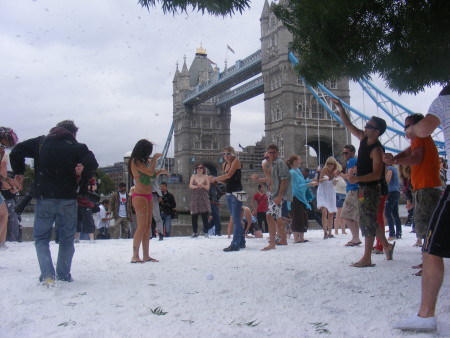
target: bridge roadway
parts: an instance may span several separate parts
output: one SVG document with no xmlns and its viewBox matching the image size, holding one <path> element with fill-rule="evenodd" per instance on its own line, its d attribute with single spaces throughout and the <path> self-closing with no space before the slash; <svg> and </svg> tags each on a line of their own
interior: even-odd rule
<svg viewBox="0 0 450 338">
<path fill-rule="evenodd" d="M 235 105 L 259 94 L 263 93 L 263 86 L 262 77 L 251 81 L 252 85 L 245 84 L 229 92 L 225 92 L 235 86 L 261 73 L 262 65 L 261 50 L 259 50 L 243 60 L 238 60 L 235 65 L 218 74 L 217 78 L 212 79 L 205 83 L 198 85 L 191 91 L 187 93 L 183 103 L 189 106 L 195 106 L 212 98 L 221 94 L 222 100 L 219 96 L 218 106 L 224 105 L 229 106 Z M 234 93 L 236 97 L 234 99 L 231 93 Z"/>
</svg>

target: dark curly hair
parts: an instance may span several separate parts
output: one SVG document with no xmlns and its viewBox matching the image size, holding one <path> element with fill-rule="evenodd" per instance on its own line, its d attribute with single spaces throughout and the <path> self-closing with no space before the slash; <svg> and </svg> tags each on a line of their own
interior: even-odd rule
<svg viewBox="0 0 450 338">
<path fill-rule="evenodd" d="M 146 139 L 142 139 L 137 142 L 132 151 L 130 159 L 128 163 L 128 171 L 131 176 L 133 176 L 132 174 L 131 167 L 131 163 L 134 162 L 135 164 L 139 163 L 146 164 L 148 159 L 152 153 L 153 149 L 153 144 L 149 141 Z"/>
</svg>

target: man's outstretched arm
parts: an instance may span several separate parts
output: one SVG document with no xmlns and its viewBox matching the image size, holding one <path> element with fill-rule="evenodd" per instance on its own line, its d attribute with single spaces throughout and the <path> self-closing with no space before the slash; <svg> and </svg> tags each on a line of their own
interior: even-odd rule
<svg viewBox="0 0 450 338">
<path fill-rule="evenodd" d="M 331 100 L 338 108 L 339 114 L 342 121 L 345 127 L 347 127 L 351 133 L 359 139 L 362 140 L 364 137 L 364 131 L 359 129 L 355 126 L 353 125 L 344 109 L 341 101 L 337 99 L 331 98 Z"/>
</svg>

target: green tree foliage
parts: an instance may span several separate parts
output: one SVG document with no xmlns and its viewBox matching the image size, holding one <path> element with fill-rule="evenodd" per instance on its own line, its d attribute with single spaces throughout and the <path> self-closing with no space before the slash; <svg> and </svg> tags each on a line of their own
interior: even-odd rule
<svg viewBox="0 0 450 338">
<path fill-rule="evenodd" d="M 446 85 L 450 80 L 450 1 L 442 0 L 297 0 L 287 0 L 273 6 L 274 14 L 280 19 L 293 35 L 293 41 L 290 47 L 299 58 L 300 64 L 296 70 L 311 84 L 345 76 L 355 80 L 378 72 L 391 89 L 400 92 L 416 93 L 428 86 L 437 84 Z"/>
<path fill-rule="evenodd" d="M 249 8 L 250 0 L 139 0 L 140 5 L 149 9 L 156 6 L 156 3 L 161 3 L 164 13 L 168 13 L 177 14 L 178 12 L 183 13 L 187 13 L 188 8 L 192 7 L 193 11 L 198 10 L 203 14 L 207 13 L 213 15 L 221 16 L 232 15 L 236 12 L 242 13 L 245 9 Z"/>
<path fill-rule="evenodd" d="M 98 176 L 101 181 L 100 186 L 99 193 L 103 195 L 110 195 L 115 189 L 115 185 L 112 179 L 102 171 L 98 169 L 97 172 Z"/>
</svg>

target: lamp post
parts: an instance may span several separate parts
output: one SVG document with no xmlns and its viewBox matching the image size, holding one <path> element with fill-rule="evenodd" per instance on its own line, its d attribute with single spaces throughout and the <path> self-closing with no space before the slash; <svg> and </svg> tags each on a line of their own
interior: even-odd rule
<svg viewBox="0 0 450 338">
<path fill-rule="evenodd" d="M 131 175 L 130 174 L 128 171 L 128 164 L 130 160 L 132 151 L 129 151 L 124 154 L 124 164 L 125 162 L 124 171 L 124 176 L 126 176 L 127 188 L 128 192 L 129 190 L 133 184 Z"/>
</svg>

